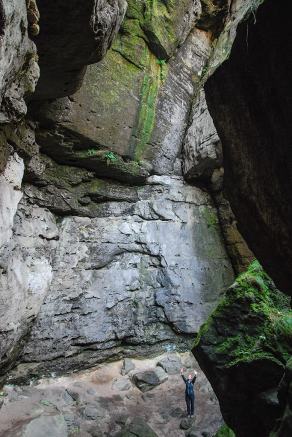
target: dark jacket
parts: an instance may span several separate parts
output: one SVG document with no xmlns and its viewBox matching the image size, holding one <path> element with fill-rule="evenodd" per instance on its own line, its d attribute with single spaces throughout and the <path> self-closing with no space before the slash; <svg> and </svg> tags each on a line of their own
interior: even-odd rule
<svg viewBox="0 0 292 437">
<path fill-rule="evenodd" d="M 188 397 L 194 397 L 194 384 L 196 380 L 196 376 L 194 376 L 192 380 L 190 380 L 186 379 L 184 375 L 181 375 L 185 383 L 186 387 L 185 392 L 185 396 Z"/>
</svg>

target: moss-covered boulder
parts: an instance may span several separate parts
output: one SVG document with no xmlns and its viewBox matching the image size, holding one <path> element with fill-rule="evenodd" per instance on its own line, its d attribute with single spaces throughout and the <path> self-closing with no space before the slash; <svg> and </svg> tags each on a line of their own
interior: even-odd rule
<svg viewBox="0 0 292 437">
<path fill-rule="evenodd" d="M 276 289 L 272 281 L 264 271 L 258 262 L 254 261 L 245 273 L 240 275 L 235 282 L 227 291 L 225 296 L 217 308 L 201 328 L 194 345 L 193 352 L 203 370 L 210 381 L 219 399 L 223 416 L 226 422 L 234 431 L 238 437 L 266 437 L 272 429 L 276 421 L 281 415 L 283 408 L 278 401 L 279 384 L 285 372 L 285 366 L 291 355 L 292 349 L 292 312 L 290 306 L 289 298 Z"/>
</svg>

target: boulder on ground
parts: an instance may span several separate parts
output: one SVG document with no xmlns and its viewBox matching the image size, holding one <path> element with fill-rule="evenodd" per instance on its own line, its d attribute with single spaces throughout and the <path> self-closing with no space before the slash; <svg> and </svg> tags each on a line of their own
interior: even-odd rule
<svg viewBox="0 0 292 437">
<path fill-rule="evenodd" d="M 121 373 L 123 376 L 128 374 L 131 371 L 135 369 L 135 366 L 131 359 L 127 358 L 126 357 L 123 361 L 123 365 L 121 371 Z"/>
<path fill-rule="evenodd" d="M 177 354 L 172 354 L 168 355 L 157 363 L 157 366 L 161 367 L 164 371 L 171 375 L 176 374 L 178 374 L 180 370 L 182 367 L 182 362 L 180 358 Z"/>
<path fill-rule="evenodd" d="M 125 378 L 121 378 L 115 379 L 112 385 L 112 388 L 119 391 L 125 391 L 129 390 L 132 386 L 131 382 L 130 381 L 127 377 L 123 377 Z"/>
<path fill-rule="evenodd" d="M 134 437 L 132 436 L 139 437 L 157 437 L 157 435 L 146 422 L 143 418 L 139 417 L 135 417 L 125 428 L 121 432 L 118 437 Z"/>
<path fill-rule="evenodd" d="M 194 423 L 194 419 L 192 418 L 183 418 L 180 423 L 180 429 L 187 430 L 191 428 Z"/>
<path fill-rule="evenodd" d="M 166 381 L 168 377 L 165 371 L 160 367 L 156 367 L 155 369 L 151 369 L 136 373 L 133 377 L 133 380 L 136 385 L 141 391 L 145 392 L 152 389 Z"/>
</svg>

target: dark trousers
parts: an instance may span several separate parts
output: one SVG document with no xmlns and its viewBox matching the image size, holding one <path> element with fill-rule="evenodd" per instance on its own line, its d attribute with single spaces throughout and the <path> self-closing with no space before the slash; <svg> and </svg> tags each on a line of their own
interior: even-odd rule
<svg viewBox="0 0 292 437">
<path fill-rule="evenodd" d="M 190 396 L 186 395 L 185 397 L 187 408 L 187 414 L 190 415 L 194 415 L 194 403 L 195 399 L 194 395 L 192 396 Z"/>
</svg>

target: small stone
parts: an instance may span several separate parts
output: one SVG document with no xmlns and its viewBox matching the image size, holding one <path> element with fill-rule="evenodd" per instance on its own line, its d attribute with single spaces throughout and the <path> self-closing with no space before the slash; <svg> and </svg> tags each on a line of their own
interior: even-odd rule
<svg viewBox="0 0 292 437">
<path fill-rule="evenodd" d="M 115 380 L 112 385 L 112 388 L 116 390 L 122 391 L 126 391 L 130 389 L 131 389 L 132 385 L 129 379 L 127 378 L 120 378 L 116 380 Z"/>
<path fill-rule="evenodd" d="M 171 416 L 174 417 L 180 418 L 183 417 L 183 416 L 185 413 L 183 409 L 179 407 L 176 408 L 171 411 Z"/>
<path fill-rule="evenodd" d="M 187 430 L 191 428 L 193 424 L 193 419 L 191 418 L 183 418 L 180 423 L 180 429 Z"/>
<path fill-rule="evenodd" d="M 87 405 L 85 408 L 83 413 L 84 417 L 90 420 L 95 420 L 99 417 L 98 410 L 96 405 Z"/>
<path fill-rule="evenodd" d="M 124 414 L 123 415 L 122 413 L 117 416 L 116 415 L 115 421 L 117 424 L 124 425 L 126 424 L 129 417 L 128 415 Z"/>
<path fill-rule="evenodd" d="M 202 435 L 201 433 L 197 431 L 193 428 L 192 428 L 186 432 L 186 437 L 201 437 Z"/>
<path fill-rule="evenodd" d="M 69 394 L 67 390 L 65 390 L 62 396 L 63 398 L 63 399 L 67 405 L 71 405 L 75 401 L 73 397 Z"/>
<path fill-rule="evenodd" d="M 131 437 L 135 436 L 140 437 L 158 437 L 157 435 L 147 423 L 144 419 L 140 417 L 137 417 L 132 420 L 132 422 L 121 432 L 120 436 L 123 437 Z"/>
<path fill-rule="evenodd" d="M 92 396 L 97 396 L 97 394 L 96 390 L 92 389 L 94 388 L 90 388 L 85 392 L 88 394 Z"/>
<path fill-rule="evenodd" d="M 129 358 L 125 358 L 123 362 L 123 367 L 122 365 L 121 373 L 123 376 L 128 374 L 131 371 L 135 369 L 135 365 L 134 364 Z"/>
<path fill-rule="evenodd" d="M 80 396 L 79 392 L 76 391 L 76 390 L 69 388 L 66 390 L 68 394 L 75 402 L 79 402 L 80 400 Z"/>
</svg>

